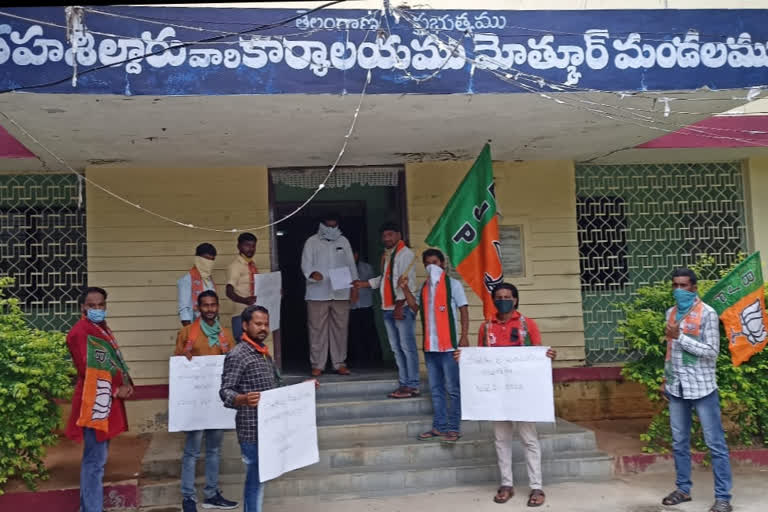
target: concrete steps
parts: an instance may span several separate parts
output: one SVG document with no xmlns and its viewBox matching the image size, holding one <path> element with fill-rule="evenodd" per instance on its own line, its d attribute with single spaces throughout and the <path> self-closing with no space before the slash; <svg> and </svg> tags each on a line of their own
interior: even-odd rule
<svg viewBox="0 0 768 512">
<path fill-rule="evenodd" d="M 385 395 L 397 386 L 394 380 L 380 378 L 368 381 L 336 381 L 322 384 L 318 392 L 317 416 L 320 459 L 318 464 L 297 470 L 268 483 L 265 497 L 275 499 L 296 496 L 329 495 L 365 496 L 374 493 L 443 488 L 459 485 L 498 481 L 498 476 L 491 422 L 462 421 L 463 437 L 456 444 L 448 445 L 433 441 L 418 441 L 415 436 L 431 427 L 431 401 L 428 395 L 402 400 L 387 399 Z M 559 419 L 556 424 L 541 424 L 539 428 L 545 483 L 570 479 L 595 479 L 610 478 L 612 474 L 612 458 L 597 451 L 594 433 Z M 184 434 L 155 433 L 143 461 L 141 487 L 142 507 L 172 506 L 180 504 L 179 477 Z M 244 469 L 235 432 L 226 432 L 222 448 L 220 472 L 222 489 L 227 497 L 236 498 L 242 494 Z M 517 440 L 514 445 L 515 479 L 522 484 L 527 481 L 523 447 Z M 198 474 L 202 483 L 204 460 L 198 460 Z"/>
</svg>

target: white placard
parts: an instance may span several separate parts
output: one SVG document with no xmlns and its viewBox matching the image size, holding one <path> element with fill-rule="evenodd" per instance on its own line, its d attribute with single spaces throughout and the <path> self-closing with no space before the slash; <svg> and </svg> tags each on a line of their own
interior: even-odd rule
<svg viewBox="0 0 768 512">
<path fill-rule="evenodd" d="M 461 348 L 460 371 L 462 419 L 477 420 L 543 422 L 554 422 L 555 418 L 551 360 L 545 355 L 549 347 L 483 347 Z"/>
<path fill-rule="evenodd" d="M 169 410 L 168 427 L 169 432 L 215 429 L 234 429 L 236 410 L 225 408 L 219 394 L 225 355 L 217 356 L 197 356 L 189 360 L 183 356 L 170 357 L 169 368 L 169 395 L 168 406 Z"/>
<path fill-rule="evenodd" d="M 256 305 L 263 306 L 269 311 L 270 323 L 270 330 L 273 331 L 280 329 L 281 290 L 282 286 L 281 272 L 276 272 L 254 274 L 254 294 L 257 298 Z"/>
<path fill-rule="evenodd" d="M 349 267 L 344 267 L 334 268 L 329 271 L 330 275 L 331 283 L 333 290 L 339 290 L 348 289 L 351 287 L 352 279 L 351 273 Z"/>
<path fill-rule="evenodd" d="M 308 381 L 302 383 L 262 392 L 258 406 L 259 472 L 261 483 L 273 479 L 289 471 L 317 463 L 319 459 L 316 420 L 315 381 Z"/>
</svg>

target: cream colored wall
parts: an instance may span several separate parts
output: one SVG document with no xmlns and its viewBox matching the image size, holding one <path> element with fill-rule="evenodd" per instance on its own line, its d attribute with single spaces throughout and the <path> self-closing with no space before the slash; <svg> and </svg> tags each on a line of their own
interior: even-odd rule
<svg viewBox="0 0 768 512">
<path fill-rule="evenodd" d="M 574 168 L 571 162 L 557 161 L 520 162 L 494 162 L 494 172 L 499 209 L 504 214 L 500 225 L 525 223 L 528 227 L 529 237 L 524 243 L 530 265 L 525 279 L 510 278 L 506 280 L 519 286 L 521 298 L 521 312 L 537 321 L 542 333 L 544 343 L 556 347 L 559 354 L 557 365 L 570 366 L 584 364 L 584 333 L 580 289 L 575 193 Z M 423 247 L 426 236 L 470 166 L 472 162 L 432 162 L 407 164 L 406 169 L 406 182 L 410 244 L 417 249 Z M 468 289 L 467 294 L 470 304 L 470 342 L 473 346 L 482 320 L 482 308 L 480 300 Z M 419 281 L 424 278 L 424 268 L 418 264 Z"/>
<path fill-rule="evenodd" d="M 747 212 L 749 224 L 749 242 L 751 251 L 760 251 L 764 265 L 768 258 L 768 211 L 768 157 L 750 158 L 744 162 L 745 184 L 745 194 L 747 202 Z"/>
<path fill-rule="evenodd" d="M 214 243 L 218 251 L 214 276 L 218 292 L 223 298 L 227 266 L 235 256 L 237 233 L 209 232 L 173 225 L 131 207 L 89 186 L 87 192 L 88 285 L 104 287 L 108 292 L 108 319 L 138 385 L 167 384 L 168 363 L 180 324 L 177 312 L 176 280 L 192 267 L 195 245 L 204 242 Z M 186 168 L 136 168 L 112 166 L 98 166 L 86 168 L 86 177 L 148 209 L 196 225 L 226 229 L 264 225 L 268 222 L 268 175 L 265 167 L 204 169 Z M 268 231 L 254 232 L 259 239 L 255 260 L 260 269 L 270 270 L 270 243 Z M 225 299 L 222 304 L 223 318 L 227 326 L 234 305 Z"/>
</svg>

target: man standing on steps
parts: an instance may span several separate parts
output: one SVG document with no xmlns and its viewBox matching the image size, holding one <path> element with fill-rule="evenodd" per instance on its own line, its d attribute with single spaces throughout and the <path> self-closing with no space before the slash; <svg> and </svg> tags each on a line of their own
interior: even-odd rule
<svg viewBox="0 0 768 512">
<path fill-rule="evenodd" d="M 257 299 L 254 295 L 254 274 L 260 273 L 253 260 L 255 253 L 257 242 L 256 236 L 250 233 L 240 233 L 237 245 L 238 255 L 228 268 L 228 283 L 226 287 L 226 296 L 237 305 L 232 320 L 232 332 L 235 340 L 239 342 L 242 332 L 242 324 L 240 315 L 245 307 L 255 304 Z"/>
<path fill-rule="evenodd" d="M 190 324 L 201 315 L 197 308 L 198 296 L 204 291 L 211 290 L 215 291 L 215 284 L 212 277 L 213 268 L 217 252 L 215 247 L 209 243 L 203 243 L 197 246 L 195 253 L 195 262 L 191 270 L 177 281 L 178 309 L 181 322 L 184 327 Z"/>
<path fill-rule="evenodd" d="M 527 503 L 528 507 L 539 507 L 545 503 L 545 495 L 542 489 L 541 450 L 535 422 L 498 421 L 494 422 L 495 444 L 498 464 L 501 476 L 501 485 L 493 499 L 495 503 L 504 504 L 514 495 L 512 461 L 512 441 L 516 429 L 525 448 L 530 490 Z M 519 303 L 519 292 L 514 285 L 501 282 L 493 288 L 492 296 L 497 313 L 493 319 L 482 324 L 478 334 L 478 347 L 503 347 L 536 346 L 541 345 L 541 335 L 535 321 L 520 314 L 517 310 Z M 556 356 L 556 350 L 549 349 L 546 355 L 553 360 Z M 456 350 L 453 356 L 459 361 L 460 351 Z"/>
<path fill-rule="evenodd" d="M 415 312 L 406 306 L 406 300 L 403 290 L 396 286 L 402 276 L 406 275 L 410 286 L 415 286 L 416 282 L 414 264 L 415 256 L 402 239 L 400 227 L 394 223 L 386 223 L 380 227 L 381 240 L 385 248 L 381 264 L 381 275 L 366 281 L 356 281 L 352 284 L 357 288 L 376 288 L 380 289 L 384 322 L 391 347 L 393 351 L 398 369 L 399 387 L 387 396 L 391 398 L 408 398 L 420 395 L 420 381 L 418 352 L 414 330 Z"/>
<path fill-rule="evenodd" d="M 423 344 L 434 414 L 432 429 L 419 435 L 418 439 L 424 441 L 439 439 L 443 443 L 455 443 L 460 439 L 461 405 L 458 361 L 454 359 L 453 352 L 459 348 L 468 346 L 469 313 L 467 299 L 461 282 L 448 276 L 445 270 L 445 258 L 442 252 L 436 249 L 428 249 L 423 252 L 422 259 L 428 275 L 427 281 L 422 285 L 419 297 L 415 297 L 410 290 L 406 275 L 400 278 L 398 285 L 404 292 L 408 305 L 414 312 L 420 309 L 424 336 Z"/>
<path fill-rule="evenodd" d="M 311 372 L 313 377 L 320 376 L 325 369 L 330 348 L 331 361 L 334 369 L 340 375 L 350 375 L 346 364 L 348 344 L 348 330 L 350 303 L 357 302 L 358 290 L 347 288 L 336 290 L 332 287 L 330 274 L 331 270 L 346 267 L 353 281 L 358 279 L 357 268 L 349 241 L 343 236 L 339 226 L 339 216 L 333 213 L 323 216 L 318 227 L 318 232 L 307 239 L 302 252 L 301 269 L 306 279 L 306 291 L 305 296 L 308 320 Z"/>
<path fill-rule="evenodd" d="M 182 459 L 181 478 L 182 512 L 197 512 L 195 484 L 196 463 L 199 458 L 203 436 L 206 444 L 204 501 L 202 507 L 208 509 L 232 509 L 237 507 L 238 503 L 224 498 L 218 486 L 220 454 L 224 431 L 219 429 L 186 431 L 186 440 Z M 210 289 L 198 294 L 196 309 L 200 315 L 195 321 L 181 329 L 178 333 L 174 355 L 190 358 L 201 356 L 216 356 L 228 353 L 236 344 L 229 329 L 220 325 L 219 316 L 219 302 L 217 294 Z"/>
<path fill-rule="evenodd" d="M 715 501 L 709 512 L 732 512 L 731 499 L 732 476 L 729 454 L 721 419 L 720 402 L 716 379 L 716 366 L 720 348 L 719 318 L 714 309 L 701 301 L 697 293 L 697 275 L 689 268 L 678 268 L 672 274 L 672 289 L 676 305 L 667 311 L 667 324 L 665 330 L 667 345 L 664 379 L 661 390 L 668 402 L 676 473 L 676 489 L 662 500 L 663 505 L 672 506 L 691 501 L 691 450 L 690 441 L 692 422 L 692 410 L 696 409 L 706 443 L 711 453 L 715 489 Z"/>
<path fill-rule="evenodd" d="M 259 479 L 258 438 L 258 406 L 262 392 L 279 386 L 280 376 L 267 347 L 265 341 L 269 334 L 269 313 L 263 306 L 250 305 L 244 310 L 241 316 L 243 334 L 241 343 L 228 353 L 225 359 L 221 382 L 220 395 L 225 407 L 236 409 L 236 430 L 243 460 L 246 465 L 246 474 L 243 503 L 243 512 L 262 512 L 264 488 Z"/>
</svg>

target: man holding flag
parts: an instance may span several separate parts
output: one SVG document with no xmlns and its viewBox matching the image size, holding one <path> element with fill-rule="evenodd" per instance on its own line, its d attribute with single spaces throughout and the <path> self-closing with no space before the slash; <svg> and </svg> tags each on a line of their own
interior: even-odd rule
<svg viewBox="0 0 768 512">
<path fill-rule="evenodd" d="M 715 501 L 709 512 L 731 512 L 732 508 L 730 504 L 732 480 L 729 452 L 722 425 L 718 390 L 716 380 L 716 365 L 720 348 L 719 320 L 716 311 L 700 299 L 697 293 L 697 276 L 691 269 L 679 268 L 673 272 L 672 284 L 675 306 L 666 312 L 667 324 L 665 330 L 667 345 L 664 379 L 662 390 L 669 401 L 669 409 L 676 474 L 676 489 L 662 500 L 663 505 L 672 506 L 691 501 L 691 451 L 690 441 L 693 409 L 695 408 L 701 424 L 705 441 L 710 451 L 715 484 Z"/>
<path fill-rule="evenodd" d="M 67 343 L 77 374 L 77 381 L 71 403 L 71 412 L 65 435 L 72 440 L 84 442 L 80 476 L 80 512 L 101 512 L 103 508 L 103 476 L 108 452 L 109 440 L 128 429 L 124 400 L 133 395 L 134 388 L 126 366 L 113 334 L 106 322 L 106 305 L 107 293 L 103 288 L 89 287 L 80 298 L 82 317 L 67 334 Z"/>
<path fill-rule="evenodd" d="M 486 144 L 475 162 L 457 189 L 440 217 L 425 240 L 427 244 L 442 249 L 456 270 L 472 289 L 483 301 L 484 318 L 488 319 L 493 318 L 496 312 L 491 294 L 492 288 L 503 280 L 503 274 L 495 192 L 490 145 Z"/>
</svg>

